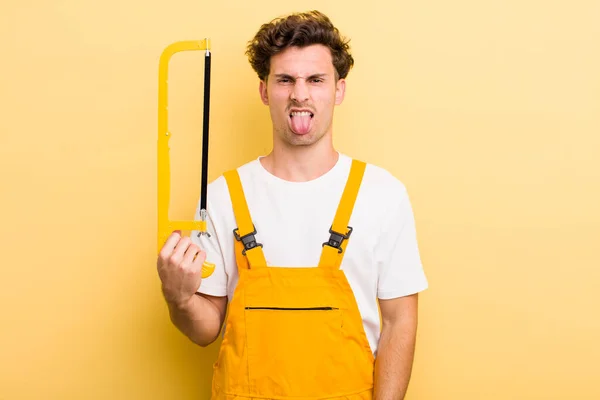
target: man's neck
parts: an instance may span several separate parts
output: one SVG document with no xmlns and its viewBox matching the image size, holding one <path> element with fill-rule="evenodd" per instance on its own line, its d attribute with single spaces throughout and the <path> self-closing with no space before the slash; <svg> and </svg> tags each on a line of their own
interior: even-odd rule
<svg viewBox="0 0 600 400">
<path fill-rule="evenodd" d="M 273 151 L 265 157 L 261 158 L 261 162 L 264 168 L 272 174 L 283 180 L 298 182 L 306 182 L 317 178 L 323 175 L 333 168 L 337 162 L 340 154 L 335 150 L 331 144 L 320 143 L 316 143 L 310 146 L 296 146 L 292 147 L 280 146 L 274 146 Z"/>
</svg>

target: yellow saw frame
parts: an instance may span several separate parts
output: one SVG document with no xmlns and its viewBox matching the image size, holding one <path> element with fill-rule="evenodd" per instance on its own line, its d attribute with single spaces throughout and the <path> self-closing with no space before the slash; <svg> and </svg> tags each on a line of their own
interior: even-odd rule
<svg viewBox="0 0 600 400">
<path fill-rule="evenodd" d="M 169 235 L 175 230 L 197 230 L 201 234 L 208 235 L 206 224 L 206 206 L 208 142 L 209 103 L 210 97 L 210 74 L 211 56 L 209 39 L 199 40 L 180 41 L 171 44 L 164 49 L 159 60 L 158 112 L 158 151 L 157 158 L 158 172 L 157 176 L 158 182 L 157 189 L 158 215 L 158 251 L 160 252 Z M 181 220 L 173 221 L 169 219 L 170 191 L 170 162 L 168 142 L 171 136 L 168 125 L 168 69 L 171 58 L 177 53 L 185 51 L 197 51 L 206 50 L 204 77 L 204 116 L 202 171 L 201 203 L 200 220 Z M 210 276 L 214 271 L 215 265 L 205 261 L 202 268 L 202 279 Z"/>
</svg>

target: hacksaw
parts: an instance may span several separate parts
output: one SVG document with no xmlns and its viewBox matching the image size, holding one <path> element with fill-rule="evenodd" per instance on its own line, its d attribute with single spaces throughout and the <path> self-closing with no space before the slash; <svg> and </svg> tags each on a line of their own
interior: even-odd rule
<svg viewBox="0 0 600 400">
<path fill-rule="evenodd" d="M 206 209 L 207 191 L 208 145 L 210 98 L 210 76 L 211 58 L 210 43 L 208 38 L 201 40 L 192 40 L 175 42 L 167 46 L 162 52 L 159 62 L 158 110 L 158 184 L 157 188 L 158 214 L 158 251 L 160 252 L 169 235 L 175 230 L 193 230 L 198 231 L 200 235 L 208 235 L 206 223 L 207 213 Z M 170 194 L 170 166 L 169 147 L 168 143 L 171 136 L 168 124 L 168 79 L 169 63 L 172 57 L 177 53 L 185 51 L 205 50 L 204 87 L 203 133 L 202 150 L 202 172 L 200 196 L 200 220 L 170 220 L 169 216 Z M 202 267 L 201 277 L 206 278 L 214 272 L 215 265 L 205 260 Z"/>
</svg>

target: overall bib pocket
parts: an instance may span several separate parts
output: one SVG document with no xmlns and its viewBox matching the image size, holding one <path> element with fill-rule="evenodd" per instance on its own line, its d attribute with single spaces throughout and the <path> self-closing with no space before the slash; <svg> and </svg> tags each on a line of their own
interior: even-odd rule
<svg viewBox="0 0 600 400">
<path fill-rule="evenodd" d="M 342 372 L 345 368 L 336 368 L 336 364 L 344 362 L 342 329 L 343 321 L 343 311 L 332 306 L 312 307 L 294 307 L 254 306 L 245 308 L 246 328 L 248 352 L 248 367 L 250 386 L 261 389 L 256 394 L 270 396 L 309 396 L 318 394 L 331 388 L 331 383 L 337 381 L 336 371 Z"/>
</svg>

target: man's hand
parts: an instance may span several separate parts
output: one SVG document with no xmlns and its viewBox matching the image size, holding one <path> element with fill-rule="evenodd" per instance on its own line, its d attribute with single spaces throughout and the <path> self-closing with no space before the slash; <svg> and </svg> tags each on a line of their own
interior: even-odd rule
<svg viewBox="0 0 600 400">
<path fill-rule="evenodd" d="M 188 305 L 194 296 L 202 281 L 201 270 L 206 257 L 206 253 L 193 243 L 189 237 L 182 237 L 180 231 L 175 231 L 169 236 L 161 250 L 157 262 L 158 273 L 162 283 L 162 292 L 167 302 L 178 308 Z"/>
<path fill-rule="evenodd" d="M 169 236 L 161 250 L 157 262 L 158 273 L 162 283 L 162 292 L 167 302 L 171 320 L 177 328 L 195 343 L 201 346 L 206 346 L 215 341 L 218 336 L 226 314 L 227 296 L 217 297 L 196 293 L 202 281 L 201 269 L 206 258 L 206 253 L 193 243 L 189 237 L 182 237 L 180 231 L 175 231 Z"/>
</svg>

